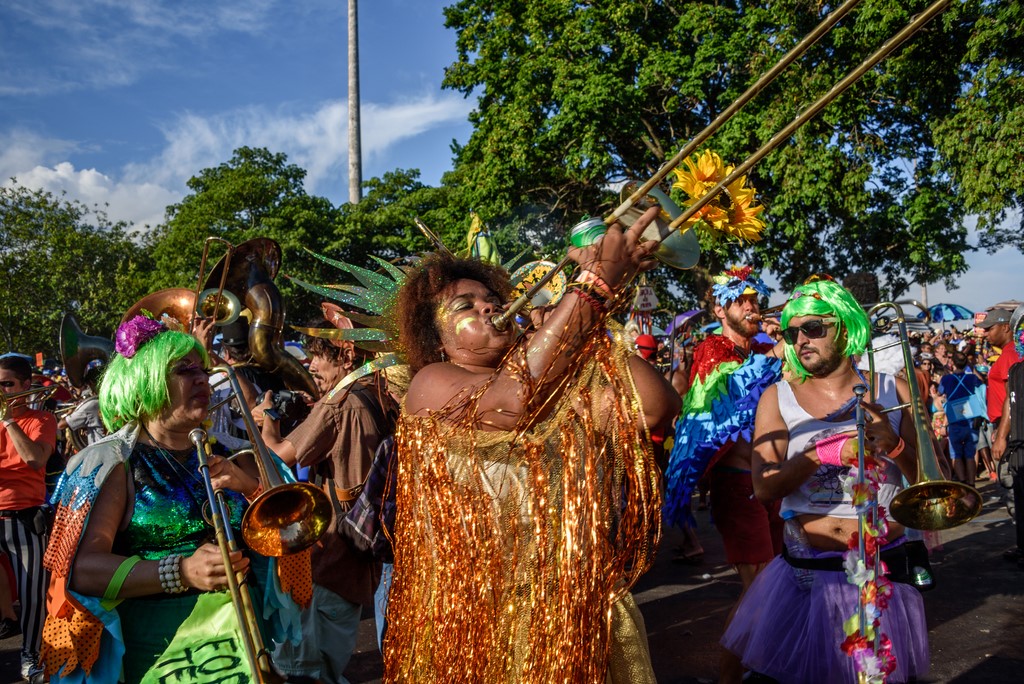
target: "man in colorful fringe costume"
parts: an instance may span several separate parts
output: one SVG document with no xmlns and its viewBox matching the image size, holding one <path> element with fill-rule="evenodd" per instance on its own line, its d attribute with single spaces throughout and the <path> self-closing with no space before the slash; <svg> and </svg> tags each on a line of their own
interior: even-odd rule
<svg viewBox="0 0 1024 684">
<path fill-rule="evenodd" d="M 887 516 L 888 504 L 902 488 L 902 478 L 915 483 L 917 474 L 915 430 L 909 409 L 882 413 L 882 409 L 910 401 L 906 381 L 878 373 L 876 403 L 864 401 L 866 478 L 871 488 L 855 485 L 857 456 L 855 387 L 871 385 L 851 360 L 865 350 L 871 328 L 865 312 L 845 288 L 827 279 L 798 286 L 782 313 L 786 379 L 765 390 L 758 407 L 754 434 L 753 485 L 758 498 L 764 502 L 782 499 L 781 514 L 785 521 L 785 551 L 759 574 L 739 606 L 721 644 L 741 658 L 745 667 L 789 683 L 828 683 L 880 682 L 904 682 L 927 673 L 929 661 L 923 602 L 912 581 L 901 525 Z M 865 559 L 858 558 L 858 517 L 871 511 L 871 489 L 877 489 L 877 516 L 865 515 Z M 862 632 L 857 611 L 862 592 L 866 606 L 866 627 Z M 873 569 L 874 549 L 879 548 L 882 565 Z"/>
<path fill-rule="evenodd" d="M 595 244 L 568 252 L 580 267 L 561 302 L 547 313 L 534 334 L 518 338 L 514 330 L 497 330 L 492 321 L 508 300 L 511 288 L 506 272 L 481 262 L 438 254 L 423 260 L 402 289 L 399 301 L 400 340 L 414 374 L 405 399 L 396 440 L 399 464 L 394 576 L 384 645 L 386 682 L 654 682 L 642 620 L 628 590 L 650 565 L 660 529 L 658 483 L 648 431 L 670 422 L 678 410 L 678 396 L 651 366 L 634 355 L 607 314 L 622 303 L 617 290 L 646 267 L 654 242 L 640 242 L 639 235 L 656 213 L 653 209 L 624 233 L 616 224 Z"/>
<path fill-rule="evenodd" d="M 690 373 L 690 383 L 676 428 L 675 439 L 666 472 L 665 522 L 682 526 L 694 525 L 690 507 L 692 494 L 702 478 L 708 483 L 712 518 L 725 543 L 727 561 L 738 571 L 744 593 L 762 568 L 781 551 L 782 528 L 777 502 L 763 504 L 754 498 L 751 477 L 751 437 L 757 403 L 764 389 L 780 379 L 782 345 L 753 342 L 761 327 L 760 299 L 769 297 L 770 290 L 749 266 L 727 270 L 715 278 L 708 297 L 714 302 L 714 313 L 723 326 L 721 335 L 710 335 L 695 348 Z M 721 658 L 720 674 L 722 682 L 740 682 L 742 665 L 727 651 Z M 769 318 L 763 322 L 767 334 L 778 333 L 778 324 Z"/>
<path fill-rule="evenodd" d="M 46 674 L 56 681 L 109 683 L 151 681 L 243 681 L 248 674 L 231 600 L 225 591 L 228 573 L 248 571 L 258 620 L 265 620 L 268 637 L 298 640 L 298 602 L 309 602 L 311 582 L 307 555 L 304 566 L 236 551 L 229 554 L 229 568 L 202 513 L 208 494 L 198 472 L 198 457 L 189 435 L 207 419 L 211 392 L 208 377 L 209 358 L 202 344 L 167 317 L 160 321 L 138 315 L 118 327 L 114 355 L 101 381 L 99 397 L 102 419 L 112 434 L 72 456 L 53 496 L 57 516 L 43 563 L 51 573 L 41 655 Z M 246 497 L 253 497 L 262 488 L 252 461 L 242 466 L 211 454 L 208 459 L 212 485 L 229 491 L 231 527 L 239 528 Z M 282 574 L 285 594 L 274 572 L 277 567 L 290 569 Z"/>
</svg>

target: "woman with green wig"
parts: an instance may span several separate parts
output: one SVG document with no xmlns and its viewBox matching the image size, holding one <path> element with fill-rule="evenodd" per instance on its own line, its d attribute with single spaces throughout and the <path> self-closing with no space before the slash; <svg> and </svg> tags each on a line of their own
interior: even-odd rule
<svg viewBox="0 0 1024 684">
<path fill-rule="evenodd" d="M 54 495 L 57 515 L 44 563 L 52 573 L 41 657 L 48 677 L 97 682 L 140 682 L 196 607 L 200 594 L 226 589 L 228 572 L 246 572 L 251 561 L 241 551 L 231 552 L 229 569 L 202 512 L 208 498 L 189 433 L 206 421 L 211 396 L 208 353 L 195 337 L 139 315 L 118 327 L 114 354 L 99 388 L 100 414 L 111 435 L 72 457 Z M 259 489 L 258 475 L 218 456 L 209 456 L 210 475 L 215 487 L 230 490 L 232 527 L 238 527 L 245 504 L 244 495 L 253 495 Z M 192 672 L 188 681 L 203 681 L 202 676 Z"/>
</svg>

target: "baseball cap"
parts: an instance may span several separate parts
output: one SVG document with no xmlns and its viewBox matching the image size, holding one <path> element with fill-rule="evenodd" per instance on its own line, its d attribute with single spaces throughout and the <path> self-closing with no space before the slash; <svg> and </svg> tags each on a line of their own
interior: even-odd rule
<svg viewBox="0 0 1024 684">
<path fill-rule="evenodd" d="M 1004 309 L 994 309 L 989 311 L 984 320 L 977 326 L 982 329 L 988 329 L 999 324 L 1010 324 L 1011 312 Z"/>
</svg>

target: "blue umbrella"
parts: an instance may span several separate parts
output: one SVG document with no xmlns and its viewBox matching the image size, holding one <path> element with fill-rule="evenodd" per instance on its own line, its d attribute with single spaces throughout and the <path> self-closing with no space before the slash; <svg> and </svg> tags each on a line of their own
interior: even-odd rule
<svg viewBox="0 0 1024 684">
<path fill-rule="evenodd" d="M 942 303 L 928 307 L 928 311 L 931 317 L 932 322 L 939 323 L 951 321 L 973 319 L 974 313 L 962 306 L 954 304 Z M 923 313 L 918 315 L 919 318 L 923 318 Z"/>
</svg>

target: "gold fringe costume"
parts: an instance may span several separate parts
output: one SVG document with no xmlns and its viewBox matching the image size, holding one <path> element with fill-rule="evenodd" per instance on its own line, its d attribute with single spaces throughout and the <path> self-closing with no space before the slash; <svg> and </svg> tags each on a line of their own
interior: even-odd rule
<svg viewBox="0 0 1024 684">
<path fill-rule="evenodd" d="M 390 593 L 385 651 L 385 682 L 426 682 L 654 682 L 642 619 L 628 591 L 651 564 L 660 533 L 660 494 L 647 428 L 637 424 L 642 411 L 627 363 L 629 350 L 606 334 L 596 336 L 576 357 L 582 360 L 554 394 L 556 404 L 540 422 L 524 417 L 527 429 L 503 432 L 478 430 L 473 406 L 483 389 L 459 405 L 424 418 L 402 414 L 397 435 L 399 461 L 394 582 Z M 518 344 L 507 357 L 527 384 L 525 343 Z"/>
</svg>

